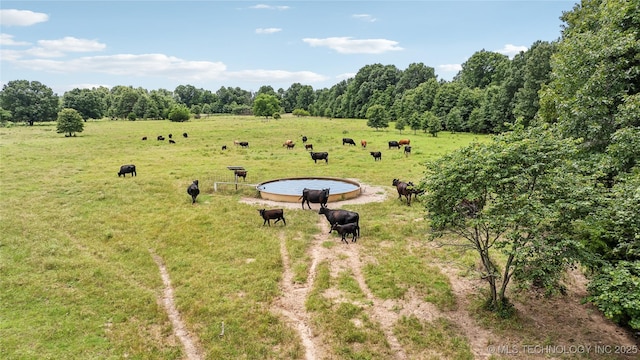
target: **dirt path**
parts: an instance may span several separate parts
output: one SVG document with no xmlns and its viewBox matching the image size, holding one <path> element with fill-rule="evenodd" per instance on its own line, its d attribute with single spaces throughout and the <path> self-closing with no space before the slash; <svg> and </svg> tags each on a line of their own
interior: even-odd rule
<svg viewBox="0 0 640 360">
<path fill-rule="evenodd" d="M 198 344 L 198 338 L 190 334 L 181 318 L 180 314 L 175 305 L 172 284 L 167 269 L 161 257 L 156 254 L 152 249 L 148 249 L 152 257 L 159 269 L 164 286 L 163 295 L 160 301 L 163 305 L 171 321 L 174 335 L 179 339 L 183 345 L 186 357 L 190 360 L 199 360 L 204 358 Z"/>
</svg>

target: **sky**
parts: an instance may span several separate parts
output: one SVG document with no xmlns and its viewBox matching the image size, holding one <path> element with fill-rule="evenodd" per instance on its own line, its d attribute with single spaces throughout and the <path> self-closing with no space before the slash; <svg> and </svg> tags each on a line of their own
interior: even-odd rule
<svg viewBox="0 0 640 360">
<path fill-rule="evenodd" d="M 312 86 L 314 90 L 328 88 L 355 75 L 362 67 L 373 64 L 392 65 L 403 71 L 412 63 L 421 63 L 434 69 L 438 79 L 451 80 L 474 53 L 482 50 L 498 52 L 511 57 L 528 48 L 536 41 L 555 41 L 561 36 L 562 22 L 559 17 L 577 4 L 571 0 L 467 0 L 414 0 L 408 1 L 372 0 L 224 1 L 220 0 L 176 1 L 165 0 L 59 1 L 3 0 L 0 4 L 0 86 L 14 80 L 40 81 L 59 95 L 74 88 L 111 87 L 119 85 L 174 91 L 178 85 L 190 85 L 214 92 L 223 87 L 235 87 L 254 92 L 265 86 L 285 90 L 295 83 Z"/>
</svg>

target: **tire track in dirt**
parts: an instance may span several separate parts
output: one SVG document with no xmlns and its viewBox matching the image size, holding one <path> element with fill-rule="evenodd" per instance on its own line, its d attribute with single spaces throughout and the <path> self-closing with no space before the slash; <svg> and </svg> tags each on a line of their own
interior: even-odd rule
<svg viewBox="0 0 640 360">
<path fill-rule="evenodd" d="M 175 305 L 173 288 L 171 282 L 166 266 L 160 256 L 156 254 L 152 249 L 148 249 L 154 261 L 158 267 L 164 286 L 162 298 L 160 300 L 165 309 L 172 324 L 173 332 L 176 337 L 180 340 L 183 345 L 186 357 L 190 360 L 199 360 L 204 358 L 201 350 L 198 345 L 198 338 L 190 334 L 181 317 Z"/>
<path fill-rule="evenodd" d="M 321 358 L 322 350 L 322 346 L 318 337 L 314 336 L 310 323 L 310 317 L 305 307 L 306 300 L 315 280 L 315 270 L 319 261 L 315 251 L 311 250 L 312 264 L 305 284 L 299 285 L 294 284 L 293 280 L 294 274 L 291 267 L 291 261 L 286 246 L 286 239 L 284 234 L 280 234 L 280 251 L 283 263 L 284 272 L 280 286 L 283 295 L 274 302 L 273 309 L 276 312 L 281 314 L 287 319 L 289 323 L 298 333 L 305 349 L 305 359 L 310 360 Z M 312 249 L 318 246 L 317 238 L 312 245 Z"/>
</svg>

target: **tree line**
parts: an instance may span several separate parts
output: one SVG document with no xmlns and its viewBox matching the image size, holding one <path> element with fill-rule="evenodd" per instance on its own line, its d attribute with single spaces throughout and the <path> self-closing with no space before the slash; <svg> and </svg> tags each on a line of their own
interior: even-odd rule
<svg viewBox="0 0 640 360">
<path fill-rule="evenodd" d="M 589 278 L 589 300 L 614 321 L 640 331 L 640 145 L 640 3 L 634 0 L 584 0 L 560 16 L 564 23 L 561 37 L 555 42 L 538 41 L 512 59 L 495 52 L 480 50 L 472 55 L 452 81 L 438 80 L 433 68 L 416 62 L 401 70 L 392 65 L 373 64 L 362 67 L 354 77 L 318 91 L 297 82 L 285 90 L 263 85 L 256 94 L 239 88 L 221 87 L 216 93 L 184 84 L 171 91 L 117 86 L 113 88 L 74 89 L 59 97 L 46 86 L 36 81 L 16 80 L 5 84 L 0 95 L 2 121 L 29 122 L 54 120 L 61 108 L 74 108 L 84 120 L 104 118 L 125 119 L 184 119 L 193 114 L 242 114 L 277 117 L 282 113 L 365 120 L 373 128 L 387 128 L 392 121 L 401 132 L 405 127 L 433 134 L 443 130 L 496 134 L 490 144 L 474 144 L 429 163 L 424 181 L 426 209 L 435 235 L 454 231 L 481 257 L 482 277 L 489 285 L 487 308 L 507 315 L 511 308 L 506 291 L 513 278 L 521 287 L 540 288 L 550 295 L 563 292 L 562 275 L 568 267 L 582 265 Z M 506 265 L 494 264 L 496 250 L 504 253 Z"/>
</svg>

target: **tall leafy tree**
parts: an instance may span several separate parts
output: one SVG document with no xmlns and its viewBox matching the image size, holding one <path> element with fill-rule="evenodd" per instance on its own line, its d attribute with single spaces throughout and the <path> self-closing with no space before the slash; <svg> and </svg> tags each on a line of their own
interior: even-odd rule
<svg viewBox="0 0 640 360">
<path fill-rule="evenodd" d="M 58 114 L 57 121 L 57 133 L 64 133 L 66 138 L 67 137 L 75 136 L 75 133 L 82 132 L 84 128 L 83 119 L 81 115 L 74 109 L 66 108 L 61 110 Z"/>
<path fill-rule="evenodd" d="M 602 152 L 608 145 L 614 132 L 620 129 L 619 110 L 630 96 L 637 94 L 640 89 L 640 2 L 631 0 L 583 0 L 580 4 L 576 4 L 572 10 L 563 14 L 562 18 L 566 23 L 557 50 L 552 56 L 553 73 L 551 81 L 544 91 L 541 103 L 548 107 L 540 112 L 544 120 L 551 123 L 557 123 L 565 136 L 583 139 L 586 149 L 593 151 Z"/>
<path fill-rule="evenodd" d="M 503 134 L 487 144 L 474 144 L 428 163 L 424 185 L 426 189 L 425 204 L 434 234 L 440 236 L 449 233 L 457 234 L 477 254 L 482 265 L 480 277 L 488 282 L 489 290 L 486 304 L 489 309 L 500 311 L 508 310 L 507 288 L 513 278 L 518 279 L 521 285 L 531 284 L 551 290 L 555 289 L 563 271 L 582 256 L 580 244 L 567 234 L 571 232 L 569 226 L 585 185 L 581 176 L 576 173 L 571 160 L 577 151 L 574 141 L 561 139 L 548 129 L 532 128 L 526 130 L 519 128 L 512 132 Z M 504 263 L 496 264 L 496 251 L 504 255 Z"/>
<path fill-rule="evenodd" d="M 523 84 L 517 88 L 514 110 L 515 117 L 520 117 L 525 121 L 525 125 L 530 123 L 534 118 L 539 108 L 539 98 L 538 93 L 542 87 L 550 81 L 551 77 L 551 57 L 555 51 L 557 44 L 541 41 L 536 41 L 525 54 L 525 65 L 523 69 Z"/>
<path fill-rule="evenodd" d="M 473 54 L 467 61 L 462 64 L 462 68 L 456 76 L 454 80 L 459 81 L 470 88 L 484 88 L 492 84 L 499 84 L 504 80 L 508 66 L 509 60 L 507 56 L 496 52 L 486 51 L 484 49 Z"/>
<path fill-rule="evenodd" d="M 417 88 L 421 84 L 429 80 L 437 80 L 434 68 L 426 66 L 422 63 L 411 63 L 401 74 L 398 80 L 396 87 L 396 92 L 401 95 L 408 90 Z"/>
<path fill-rule="evenodd" d="M 0 95 L 0 107 L 8 111 L 12 114 L 11 121 L 16 122 L 25 122 L 32 126 L 34 122 L 52 121 L 56 119 L 59 108 L 59 100 L 57 95 L 53 93 L 52 89 L 37 81 L 19 80 L 13 80 L 4 85 Z"/>
<path fill-rule="evenodd" d="M 387 112 L 384 106 L 380 105 L 372 105 L 367 111 L 366 118 L 367 116 L 367 126 L 374 128 L 377 130 L 381 128 L 386 128 L 389 126 L 389 122 Z"/>
<path fill-rule="evenodd" d="M 254 116 L 264 116 L 266 119 L 272 116 L 276 113 L 280 113 L 281 108 L 279 98 L 274 95 L 264 94 L 259 94 L 255 99 L 253 105 L 253 112 Z"/>
<path fill-rule="evenodd" d="M 100 93 L 94 89 L 81 89 L 77 88 L 65 93 L 62 98 L 62 108 L 73 108 L 81 115 L 84 121 L 91 119 L 99 119 L 104 116 L 106 109 L 105 102 Z"/>
</svg>

